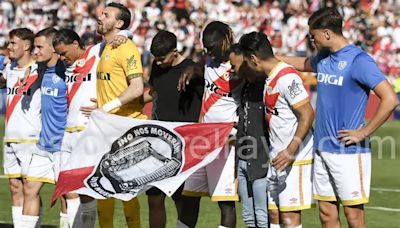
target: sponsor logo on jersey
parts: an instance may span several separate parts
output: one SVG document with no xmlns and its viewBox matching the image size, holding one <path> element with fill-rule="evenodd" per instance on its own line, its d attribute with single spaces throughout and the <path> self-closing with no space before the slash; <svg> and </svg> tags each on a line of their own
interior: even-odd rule
<svg viewBox="0 0 400 228">
<path fill-rule="evenodd" d="M 78 76 L 77 74 L 73 74 L 71 75 L 66 75 L 65 81 L 67 82 L 65 83 L 71 83 L 78 82 Z M 92 76 L 91 76 L 90 72 L 86 77 L 83 78 L 81 82 L 91 81 Z"/>
<path fill-rule="evenodd" d="M 41 90 L 42 94 L 45 95 L 57 97 L 58 95 L 58 89 L 56 88 L 54 88 L 43 86 L 42 85 Z"/>
<path fill-rule="evenodd" d="M 102 80 L 111 80 L 111 74 L 109 73 L 97 72 L 97 79 Z"/>
<path fill-rule="evenodd" d="M 343 76 L 332 75 L 324 73 L 318 73 L 317 78 L 318 82 L 326 84 L 341 86 L 343 86 L 343 82 L 344 78 Z"/>
<path fill-rule="evenodd" d="M 13 88 L 7 87 L 7 95 L 25 95 L 23 96 L 27 95 L 30 96 L 31 94 L 31 89 L 25 90 L 21 90 L 21 88 Z"/>
</svg>

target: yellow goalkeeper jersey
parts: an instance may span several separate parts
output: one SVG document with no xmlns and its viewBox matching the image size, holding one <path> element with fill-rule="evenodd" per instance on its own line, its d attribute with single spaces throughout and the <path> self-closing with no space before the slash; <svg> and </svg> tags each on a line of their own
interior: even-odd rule
<svg viewBox="0 0 400 228">
<path fill-rule="evenodd" d="M 127 78 L 143 73 L 140 53 L 139 52 L 137 46 L 130 40 L 126 40 L 128 41 L 117 48 L 112 49 L 111 45 L 107 44 L 104 49 L 97 68 L 97 99 L 99 107 L 101 107 L 106 103 L 118 97 L 122 92 L 128 88 L 129 83 Z M 143 104 L 140 102 L 141 98 L 137 98 L 132 102 L 124 105 L 119 108 L 112 111 L 112 113 L 117 115 L 136 118 L 144 119 L 148 118 L 142 113 Z"/>
</svg>

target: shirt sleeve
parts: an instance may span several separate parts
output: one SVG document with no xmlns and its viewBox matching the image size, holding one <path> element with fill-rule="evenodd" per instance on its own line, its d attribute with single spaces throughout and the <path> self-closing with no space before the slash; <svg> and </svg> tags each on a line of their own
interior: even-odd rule
<svg viewBox="0 0 400 228">
<path fill-rule="evenodd" d="M 118 57 L 120 61 L 122 67 L 126 76 L 127 77 L 131 75 L 140 74 L 144 73 L 143 72 L 141 60 L 141 56 L 137 47 L 129 40 L 124 44 L 126 45 L 121 45 L 119 50 Z"/>
<path fill-rule="evenodd" d="M 284 98 L 288 103 L 291 107 L 295 108 L 299 107 L 305 103 L 308 102 L 308 94 L 303 84 L 302 80 L 298 74 L 291 73 L 286 75 L 279 79 L 278 83 L 278 87 L 280 95 L 284 97 Z"/>
<path fill-rule="evenodd" d="M 355 58 L 353 62 L 351 70 L 351 74 L 353 78 L 354 79 L 361 84 L 368 87 L 369 89 L 373 89 L 381 82 L 386 79 L 378 67 L 376 63 L 369 55 L 365 53 L 362 53 L 355 57 Z"/>
</svg>

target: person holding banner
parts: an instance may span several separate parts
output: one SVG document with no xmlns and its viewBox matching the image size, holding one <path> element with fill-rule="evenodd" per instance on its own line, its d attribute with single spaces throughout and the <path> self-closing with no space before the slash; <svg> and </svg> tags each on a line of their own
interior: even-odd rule
<svg viewBox="0 0 400 228">
<path fill-rule="evenodd" d="M 177 91 L 178 82 L 181 74 L 187 66 L 196 65 L 193 61 L 182 56 L 177 50 L 177 37 L 172 33 L 161 29 L 152 40 L 151 48 L 151 52 L 155 58 L 153 62 L 149 80 L 150 90 L 146 91 L 144 95 L 145 102 L 153 101 L 153 120 L 184 122 L 197 122 L 201 107 L 202 97 L 204 89 L 204 80 L 199 78 L 191 83 L 185 91 Z M 165 227 L 166 223 L 166 214 L 164 202 L 165 198 L 165 194 L 157 188 L 153 187 L 147 191 L 149 208 L 149 220 L 151 228 Z M 179 221 L 181 215 L 181 193 L 183 189 L 183 184 L 174 194 L 172 197 L 175 202 Z"/>
<path fill-rule="evenodd" d="M 90 99 L 96 96 L 96 78 L 95 78 L 97 66 L 99 59 L 100 48 L 101 44 L 89 47 L 85 50 L 82 45 L 79 35 L 71 29 L 62 29 L 57 31 L 53 40 L 53 45 L 56 52 L 60 55 L 60 59 L 68 66 L 66 70 L 66 81 L 68 88 L 68 110 L 67 121 L 61 150 L 69 157 L 71 155 L 73 146 L 81 135 L 82 130 L 84 130 L 88 122 L 89 118 L 80 111 L 81 106 L 94 105 Z M 80 201 L 77 193 L 66 194 L 68 221 L 69 227 L 94 227 L 96 219 L 96 205 L 95 200 L 82 196 L 82 205 L 80 205 Z M 68 159 L 64 159 L 60 165 L 63 166 Z M 77 214 L 79 210 L 82 214 Z"/>
<path fill-rule="evenodd" d="M 98 23 L 97 32 L 104 37 L 106 44 L 102 53 L 97 69 L 97 105 L 82 107 L 81 111 L 88 116 L 92 110 L 98 107 L 103 111 L 117 115 L 141 119 L 148 118 L 141 112 L 143 105 L 141 102 L 143 94 L 143 74 L 140 54 L 135 44 L 130 40 L 116 48 L 112 47 L 111 43 L 121 30 L 128 28 L 130 24 L 131 14 L 129 10 L 121 4 L 117 3 L 109 3 L 103 11 L 101 16 L 98 19 Z M 101 227 L 113 227 L 114 199 L 110 198 L 103 200 L 98 200 L 98 204 L 99 222 Z M 128 227 L 140 227 L 140 211 L 139 202 L 136 197 L 131 200 L 124 202 L 124 210 Z"/>
</svg>

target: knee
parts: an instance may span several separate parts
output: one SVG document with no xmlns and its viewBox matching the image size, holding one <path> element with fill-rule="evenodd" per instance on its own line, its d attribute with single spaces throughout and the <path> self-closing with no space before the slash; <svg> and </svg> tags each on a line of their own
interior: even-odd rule
<svg viewBox="0 0 400 228">
<path fill-rule="evenodd" d="M 10 180 L 9 185 L 10 191 L 12 195 L 17 195 L 21 194 L 22 196 L 23 192 L 23 186 L 21 182 L 17 180 Z"/>
<path fill-rule="evenodd" d="M 279 224 L 279 210 L 269 210 L 268 212 L 270 220 L 273 224 Z"/>
<path fill-rule="evenodd" d="M 41 189 L 36 186 L 28 183 L 28 184 L 25 185 L 23 189 L 24 198 L 27 199 L 31 199 L 38 198 L 39 196 L 39 190 Z"/>
<path fill-rule="evenodd" d="M 323 224 L 328 223 L 330 223 L 334 221 L 338 221 L 339 218 L 336 209 L 334 210 L 328 210 L 321 207 L 320 207 L 319 211 L 319 215 L 320 219 Z"/>
<path fill-rule="evenodd" d="M 345 208 L 344 212 L 347 220 L 350 227 L 364 227 L 364 221 L 363 210 L 359 208 L 353 208 L 345 207 Z"/>
</svg>

